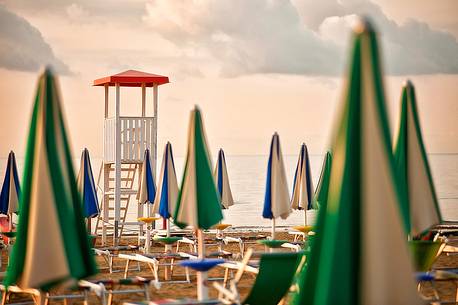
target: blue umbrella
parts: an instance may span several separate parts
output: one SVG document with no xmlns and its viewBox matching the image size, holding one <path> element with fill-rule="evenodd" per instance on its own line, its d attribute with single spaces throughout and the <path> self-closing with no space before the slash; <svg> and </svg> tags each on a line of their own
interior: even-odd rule
<svg viewBox="0 0 458 305">
<path fill-rule="evenodd" d="M 140 181 L 140 186 L 139 191 L 137 194 L 137 201 L 141 204 L 149 203 L 153 205 L 156 194 L 156 188 L 152 170 L 150 153 L 149 148 L 145 150 L 143 165 L 142 163 L 142 171 Z"/>
<path fill-rule="evenodd" d="M 17 169 L 15 154 L 12 150 L 8 155 L 7 170 L 6 168 L 4 183 L 0 195 L 0 214 L 4 214 L 9 216 L 9 230 L 11 231 L 13 228 L 13 221 L 12 219 L 13 213 L 18 213 L 19 207 L 20 188 Z"/>
<path fill-rule="evenodd" d="M 0 195 L 0 214 L 10 215 L 10 225 L 11 223 L 11 217 L 13 213 L 17 213 L 19 209 L 20 186 L 19 183 L 17 168 L 15 155 L 13 151 L 11 151 L 8 157 L 8 161 L 3 186 Z"/>
<path fill-rule="evenodd" d="M 227 209 L 235 203 L 233 199 L 228 176 L 225 156 L 224 151 L 221 149 L 219 149 L 217 163 L 215 168 L 214 175 L 217 186 L 218 191 L 220 195 L 222 208 Z"/>
<path fill-rule="evenodd" d="M 285 220 L 291 212 L 289 193 L 287 183 L 286 175 L 280 144 L 279 136 L 276 132 L 272 138 L 268 163 L 266 187 L 265 198 L 263 212 L 263 217 L 272 220 L 272 239 L 275 239 L 275 220 L 278 216 Z"/>
<path fill-rule="evenodd" d="M 150 204 L 152 205 L 154 202 L 156 194 L 156 188 L 152 170 L 150 153 L 149 148 L 145 150 L 144 158 L 140 180 L 140 186 L 137 195 L 137 199 L 139 204 L 147 204 L 147 215 L 149 219 L 151 215 L 151 209 Z M 149 252 L 150 244 L 150 236 L 151 222 L 146 222 L 148 223 L 146 232 L 145 251 L 147 253 Z"/>
<path fill-rule="evenodd" d="M 317 209 L 317 205 L 314 205 L 313 198 L 313 185 L 310 164 L 307 146 L 304 144 L 302 144 L 300 153 L 295 173 L 293 187 L 293 193 L 291 201 L 291 205 L 293 209 L 304 209 L 306 210 Z"/>
<path fill-rule="evenodd" d="M 178 196 L 178 186 L 173 156 L 171 143 L 167 142 L 164 152 L 160 174 L 158 188 L 154 202 L 153 211 L 158 214 L 163 218 L 167 220 L 167 232 L 169 236 L 169 218 L 173 215 L 176 203 Z"/>
<path fill-rule="evenodd" d="M 97 217 L 100 213 L 99 204 L 98 206 L 97 190 L 94 181 L 89 152 L 86 148 L 82 151 L 81 160 L 80 170 L 78 175 L 77 180 L 78 189 L 82 198 L 83 208 L 83 214 L 85 218 L 92 218 Z M 90 221 L 87 222 L 90 224 Z"/>
</svg>

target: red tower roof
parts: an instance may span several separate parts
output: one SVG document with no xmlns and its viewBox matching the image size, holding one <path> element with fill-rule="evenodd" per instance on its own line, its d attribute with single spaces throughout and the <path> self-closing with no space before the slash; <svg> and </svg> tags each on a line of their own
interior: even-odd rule
<svg viewBox="0 0 458 305">
<path fill-rule="evenodd" d="M 164 84 L 169 83 L 169 78 L 166 76 L 159 75 L 133 70 L 129 70 L 113 75 L 101 78 L 94 80 L 93 86 L 105 86 L 103 85 L 114 86 L 118 82 L 120 86 L 127 87 L 141 87 L 143 83 L 147 87 L 151 87 L 155 84 L 160 85 Z"/>
</svg>

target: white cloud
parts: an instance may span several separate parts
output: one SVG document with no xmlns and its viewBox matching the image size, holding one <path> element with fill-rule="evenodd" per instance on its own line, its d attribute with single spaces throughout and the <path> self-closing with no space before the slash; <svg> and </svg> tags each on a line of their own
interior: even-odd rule
<svg viewBox="0 0 458 305">
<path fill-rule="evenodd" d="M 427 24 L 413 20 L 403 24 L 399 24 L 387 18 L 379 6 L 367 0 L 268 0 L 234 0 L 230 1 L 210 0 L 154 0 L 146 3 L 146 14 L 142 20 L 163 37 L 183 49 L 188 54 L 193 53 L 205 56 L 219 66 L 221 74 L 228 76 L 262 73 L 297 74 L 314 75 L 335 75 L 341 72 L 345 55 L 349 47 L 350 26 L 356 15 L 364 15 L 371 18 L 381 33 L 383 51 L 389 74 L 407 74 L 458 73 L 458 43 L 451 34 L 431 29 Z"/>
<path fill-rule="evenodd" d="M 183 48 L 197 50 L 197 54 L 206 54 L 220 66 L 220 72 L 227 76 L 234 76 L 242 74 L 265 73 L 318 74 L 334 74 L 339 68 L 329 59 L 338 57 L 333 47 L 324 42 L 313 32 L 304 28 L 296 9 L 289 1 L 240 0 L 232 1 L 181 1 L 156 1 L 148 3 L 144 21 L 163 37 Z"/>
<path fill-rule="evenodd" d="M 432 29 L 427 23 L 411 20 L 403 24 L 399 24 L 389 19 L 378 5 L 368 0 L 321 0 L 318 5 L 319 9 L 315 12 L 317 2 L 312 0 L 293 0 L 305 25 L 318 31 L 323 38 L 329 39 L 342 48 L 342 52 L 348 49 L 348 45 L 350 29 L 350 21 L 357 15 L 368 16 L 375 24 L 381 38 L 381 45 L 384 52 L 384 57 L 388 72 L 395 75 L 412 74 L 432 74 L 437 73 L 458 74 L 458 43 L 453 35 L 444 31 Z"/>
<path fill-rule="evenodd" d="M 40 32 L 33 26 L 23 18 L 9 11 L 2 5 L 0 5 L 0 66 L 11 70 L 30 71 L 36 71 L 45 65 L 51 65 L 57 71 L 63 74 L 69 74 L 70 71 L 67 65 L 57 58 L 49 45 L 43 38 Z"/>
<path fill-rule="evenodd" d="M 73 20 L 78 20 L 89 15 L 87 11 L 80 5 L 76 3 L 73 3 L 66 7 L 66 12 L 69 18 Z"/>
</svg>

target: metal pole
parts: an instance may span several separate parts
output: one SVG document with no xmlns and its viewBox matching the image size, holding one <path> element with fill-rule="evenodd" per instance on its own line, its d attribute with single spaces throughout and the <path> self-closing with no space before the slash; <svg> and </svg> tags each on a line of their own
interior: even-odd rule
<svg viewBox="0 0 458 305">
<path fill-rule="evenodd" d="M 197 282 L 198 286 L 197 289 L 198 299 L 199 301 L 208 300 L 208 294 L 207 279 L 208 275 L 207 272 L 202 272 L 198 271 L 197 274 Z M 205 254 L 204 235 L 202 230 L 198 229 L 197 231 L 198 235 L 198 255 L 199 259 L 203 259 L 205 258 Z"/>
<path fill-rule="evenodd" d="M 153 121 L 152 144 L 150 151 L 152 151 L 152 171 L 154 179 L 156 180 L 157 157 L 157 132 L 158 110 L 158 86 L 157 84 L 153 84 L 153 112 L 154 116 Z M 157 228 L 156 227 L 154 222 L 153 229 Z"/>
<path fill-rule="evenodd" d="M 142 88 L 141 86 L 142 90 L 142 117 L 145 117 L 146 113 L 146 88 L 145 83 L 142 83 Z"/>
<path fill-rule="evenodd" d="M 106 83 L 104 87 L 105 91 L 105 107 L 104 120 L 105 118 L 104 127 L 104 148 L 103 179 L 103 200 L 102 213 L 103 213 L 102 220 L 103 218 L 102 225 L 102 245 L 106 245 L 107 239 L 107 224 L 109 221 L 109 196 L 107 193 L 109 190 L 109 177 L 110 167 L 105 163 L 106 159 L 106 153 L 108 142 L 108 138 L 107 131 L 105 128 L 107 121 L 109 113 L 109 87 Z"/>
<path fill-rule="evenodd" d="M 157 139 L 158 111 L 158 85 L 154 83 L 153 88 L 153 109 L 154 113 L 153 128 L 152 154 L 153 160 L 153 175 L 155 179 L 156 177 L 157 157 Z"/>
<path fill-rule="evenodd" d="M 120 110 L 120 87 L 119 83 L 116 83 L 116 96 L 115 119 L 116 133 L 115 140 L 115 178 L 114 200 L 115 215 L 114 226 L 114 245 L 118 245 L 119 240 L 119 236 L 120 208 L 120 201 L 121 179 L 121 133 Z"/>
</svg>

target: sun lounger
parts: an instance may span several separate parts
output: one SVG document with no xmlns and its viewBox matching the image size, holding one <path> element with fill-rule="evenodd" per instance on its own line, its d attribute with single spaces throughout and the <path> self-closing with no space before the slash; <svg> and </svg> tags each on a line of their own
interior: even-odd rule
<svg viewBox="0 0 458 305">
<path fill-rule="evenodd" d="M 190 299 L 181 299 L 177 300 L 173 299 L 165 299 L 161 300 L 148 302 L 126 302 L 122 304 L 125 305 L 215 305 L 220 304 L 220 300 L 211 300 L 201 301 Z"/>
<path fill-rule="evenodd" d="M 107 305 L 106 304 L 103 299 L 104 287 L 100 285 L 86 281 L 79 281 L 78 285 L 74 286 L 71 290 L 76 293 L 67 294 L 61 295 L 53 295 L 48 292 L 43 291 L 38 289 L 23 289 L 17 286 L 9 286 L 6 290 L 6 286 L 0 285 L 0 289 L 2 296 L 1 304 L 34 304 L 38 305 L 47 304 L 51 301 L 63 301 L 66 305 L 68 300 L 82 300 L 84 305 L 88 305 L 89 303 L 88 297 L 91 292 L 96 294 L 100 298 L 103 305 Z M 9 300 L 13 294 L 25 294 L 30 296 L 31 301 L 27 302 L 21 301 L 21 303 L 10 303 Z"/>
<path fill-rule="evenodd" d="M 213 283 L 213 286 L 220 292 L 221 300 L 224 304 L 239 304 L 262 305 L 274 305 L 278 304 L 288 291 L 291 285 L 299 263 L 301 260 L 303 253 L 267 253 L 262 255 L 260 261 L 258 270 L 256 280 L 248 296 L 244 301 L 240 300 L 240 296 L 237 289 L 237 285 L 245 271 L 251 271 L 248 264 L 253 252 L 250 248 L 244 257 L 242 263 L 238 266 L 238 270 L 228 289 L 219 283 Z"/>
<path fill-rule="evenodd" d="M 111 305 L 113 301 L 113 297 L 116 295 L 125 294 L 138 293 L 142 293 L 146 301 L 150 301 L 149 287 L 154 284 L 156 288 L 159 289 L 159 285 L 155 281 L 141 277 L 137 277 L 122 279 L 115 280 L 111 279 L 105 280 L 99 280 L 94 282 L 95 284 L 102 285 L 104 289 L 102 291 L 101 295 L 101 299 L 104 300 L 104 304 Z M 135 286 L 139 288 L 120 289 L 121 286 Z"/>
<path fill-rule="evenodd" d="M 131 245 L 127 245 L 125 246 L 104 247 L 100 248 L 93 248 L 93 251 L 95 255 L 100 256 L 103 258 L 107 265 L 107 267 L 101 268 L 99 269 L 108 269 L 109 273 L 118 272 L 121 270 L 114 270 L 113 267 L 113 262 L 114 258 L 118 257 L 119 252 L 126 252 L 135 251 L 139 249 L 139 247 L 137 246 Z"/>
<path fill-rule="evenodd" d="M 440 305 L 449 304 L 458 304 L 458 269 L 439 269 L 441 270 L 436 270 L 429 272 L 417 272 L 416 277 L 418 284 L 418 291 L 420 292 L 422 283 L 427 282 L 431 283 L 431 287 L 435 296 L 431 299 L 425 299 L 433 304 L 442 304 Z M 446 302 L 442 301 L 438 292 L 436 288 L 435 283 L 440 281 L 454 282 L 456 290 L 455 300 L 450 302 Z"/>
<path fill-rule="evenodd" d="M 159 276 L 159 266 L 170 266 L 170 279 L 173 275 L 173 267 L 175 264 L 175 260 L 182 260 L 191 258 L 195 256 L 185 253 L 169 253 L 147 254 L 119 254 L 118 257 L 126 260 L 126 264 L 124 274 L 124 278 L 127 278 L 129 270 L 129 266 L 132 261 L 146 264 L 152 272 L 155 279 L 156 283 L 160 283 Z M 189 269 L 185 268 L 185 280 L 166 280 L 166 283 L 190 283 Z"/>
</svg>

